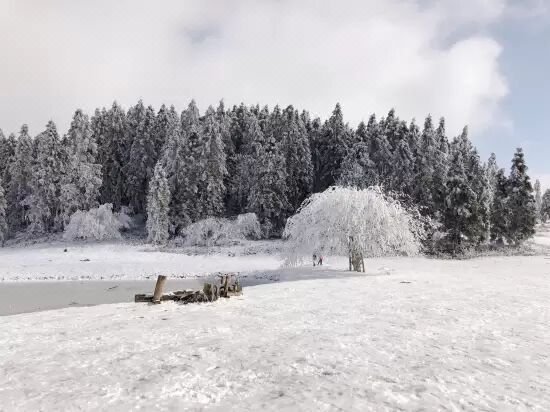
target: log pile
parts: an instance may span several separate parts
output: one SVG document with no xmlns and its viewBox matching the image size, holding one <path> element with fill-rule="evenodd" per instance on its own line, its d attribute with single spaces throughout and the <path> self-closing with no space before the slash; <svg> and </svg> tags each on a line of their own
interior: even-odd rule
<svg viewBox="0 0 550 412">
<path fill-rule="evenodd" d="M 158 278 L 153 295 L 145 294 L 135 294 L 135 302 L 146 302 L 159 304 L 163 301 L 175 301 L 184 304 L 216 301 L 220 298 L 229 298 L 232 296 L 237 296 L 242 294 L 242 287 L 237 276 L 233 274 L 225 274 L 219 275 L 220 281 L 219 285 L 212 283 L 204 283 L 203 289 L 199 291 L 191 290 L 186 290 L 176 291 L 165 294 L 162 293 L 163 288 L 166 281 L 166 277 L 161 275 Z"/>
</svg>

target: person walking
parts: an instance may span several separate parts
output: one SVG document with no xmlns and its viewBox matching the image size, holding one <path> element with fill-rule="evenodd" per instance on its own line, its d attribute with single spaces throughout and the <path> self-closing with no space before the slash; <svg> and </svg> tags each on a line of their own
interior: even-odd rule
<svg viewBox="0 0 550 412">
<path fill-rule="evenodd" d="M 323 265 L 323 258 L 320 254 L 318 261 L 318 265 L 321 266 Z"/>
<path fill-rule="evenodd" d="M 312 259 L 313 257 L 313 265 L 315 268 L 317 260 L 317 256 L 314 252 Z"/>
</svg>

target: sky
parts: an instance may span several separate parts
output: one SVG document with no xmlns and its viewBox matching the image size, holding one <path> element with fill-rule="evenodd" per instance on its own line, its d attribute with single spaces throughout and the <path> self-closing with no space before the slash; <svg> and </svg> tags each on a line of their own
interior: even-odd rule
<svg viewBox="0 0 550 412">
<path fill-rule="evenodd" d="M 325 119 L 339 101 L 347 121 L 353 126 L 373 113 L 382 116 L 393 107 L 402 119 L 423 121 L 428 113 L 437 118 L 445 116 L 449 136 L 457 135 L 465 124 L 484 159 L 495 151 L 500 166 L 508 168 L 516 146 L 523 146 L 532 178 L 540 178 L 544 187 L 550 187 L 550 163 L 547 159 L 550 148 L 548 115 L 550 85 L 545 74 L 550 73 L 550 0 L 299 0 L 163 0 L 155 2 L 136 0 L 0 0 L 0 127 L 6 135 L 28 123 L 32 135 L 40 133 L 49 119 L 56 122 L 61 133 L 67 130 L 74 110 L 80 108 L 92 115 L 96 107 L 110 106 L 115 99 L 126 108 L 141 99 L 157 108 L 163 103 L 175 105 L 180 111 L 194 98 L 203 111 L 223 98 L 226 104 L 292 105 Z"/>
</svg>

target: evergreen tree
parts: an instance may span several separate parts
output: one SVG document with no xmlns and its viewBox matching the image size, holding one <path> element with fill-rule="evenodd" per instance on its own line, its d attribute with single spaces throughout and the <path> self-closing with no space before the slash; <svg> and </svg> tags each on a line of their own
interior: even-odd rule
<svg viewBox="0 0 550 412">
<path fill-rule="evenodd" d="M 434 204 L 434 213 L 436 217 L 441 215 L 444 208 L 446 193 L 446 185 L 449 163 L 449 143 L 445 131 L 445 119 L 441 118 L 438 127 L 435 132 L 435 145 L 433 162 L 432 189 L 432 197 Z"/>
<path fill-rule="evenodd" d="M 244 136 L 246 132 L 247 124 L 246 118 L 251 115 L 249 111 L 243 103 L 239 106 L 234 106 L 230 113 L 226 116 L 221 113 L 218 107 L 218 119 L 225 120 L 224 126 L 229 128 L 224 134 L 225 138 L 224 145 L 226 153 L 226 163 L 227 175 L 225 184 L 227 191 L 225 202 L 227 215 L 236 215 L 242 213 L 246 208 L 246 184 L 248 177 L 243 171 L 244 152 L 250 149 L 244 146 Z"/>
<path fill-rule="evenodd" d="M 371 184 L 382 185 L 390 185 L 393 156 L 390 143 L 387 138 L 385 131 L 385 119 L 383 119 L 378 123 L 374 114 L 370 116 L 370 117 L 366 127 L 366 137 L 369 147 L 369 156 L 374 165 L 374 172 L 368 173 L 372 180 Z"/>
<path fill-rule="evenodd" d="M 394 143 L 395 147 L 392 154 L 392 171 L 390 175 L 390 181 L 389 188 L 394 191 L 407 195 L 412 195 L 414 186 L 414 156 L 409 144 L 408 136 L 409 132 L 406 122 L 400 122 L 399 127 L 395 132 Z"/>
<path fill-rule="evenodd" d="M 0 177 L 0 243 L 2 247 L 3 247 L 8 236 L 7 211 L 7 205 L 3 183 L 1 176 Z"/>
<path fill-rule="evenodd" d="M 102 176 L 101 203 L 112 203 L 114 210 L 119 210 L 121 206 L 128 203 L 127 194 L 127 184 L 124 169 L 128 159 L 131 146 L 129 146 L 128 141 L 129 137 L 126 131 L 126 113 L 115 101 L 109 111 L 96 112 L 95 118 L 92 122 L 93 126 L 92 128 L 95 139 L 99 142 L 99 156 L 102 166 Z"/>
<path fill-rule="evenodd" d="M 489 225 L 489 219 L 490 215 L 489 210 L 490 206 L 488 203 L 489 198 L 488 191 L 489 190 L 485 172 L 482 166 L 479 155 L 469 139 L 468 134 L 468 129 L 466 126 L 461 135 L 455 142 L 454 150 L 461 152 L 464 162 L 466 178 L 469 186 L 475 194 L 475 199 L 471 205 L 471 215 L 469 221 L 468 239 L 471 243 L 476 244 L 485 240 L 487 235 L 487 229 Z"/>
<path fill-rule="evenodd" d="M 279 236 L 284 228 L 285 220 L 284 211 L 289 209 L 286 190 L 285 160 L 281 153 L 280 145 L 273 136 L 269 136 L 262 145 L 260 140 L 254 143 L 254 150 L 258 155 L 252 169 L 252 182 L 248 198 L 248 211 L 252 212 L 256 214 L 261 225 L 266 238 L 273 236 Z"/>
<path fill-rule="evenodd" d="M 159 161 L 166 174 L 168 181 L 171 195 L 170 197 L 169 216 L 170 226 L 169 228 L 170 234 L 177 234 L 184 225 L 181 218 L 183 214 L 183 208 L 186 203 L 184 185 L 185 181 L 184 156 L 185 140 L 181 128 L 181 123 L 176 113 L 176 116 L 171 116 L 168 126 L 168 131 L 161 158 Z"/>
<path fill-rule="evenodd" d="M 147 223 L 148 241 L 157 244 L 161 244 L 166 243 L 169 237 L 169 229 L 170 223 L 169 218 L 170 196 L 170 190 L 168 180 L 165 172 L 159 160 L 155 168 L 153 177 L 150 182 L 147 200 Z"/>
<path fill-rule="evenodd" d="M 151 106 L 145 108 L 141 101 L 128 113 L 128 129 L 131 136 L 132 145 L 130 151 L 129 161 L 126 168 L 126 172 L 128 188 L 128 197 L 135 213 L 144 213 L 146 206 L 146 198 L 149 181 L 152 177 L 155 165 L 158 159 L 156 147 L 158 143 L 154 135 L 156 126 L 155 112 Z"/>
<path fill-rule="evenodd" d="M 524 154 L 522 149 L 518 147 L 512 161 L 512 166 L 509 181 L 510 188 L 509 193 L 510 223 L 508 230 L 508 239 L 513 243 L 518 244 L 530 237 L 535 233 L 536 213 L 535 199 L 533 195 L 533 189 L 527 171 L 527 167 L 525 163 Z"/>
<path fill-rule="evenodd" d="M 387 141 L 388 142 L 389 152 L 394 152 L 396 149 L 401 139 L 401 123 L 399 119 L 395 113 L 395 109 L 392 108 L 389 112 L 386 118 L 382 119 L 379 125 L 380 131 Z"/>
<path fill-rule="evenodd" d="M 25 228 L 28 223 L 28 217 L 27 215 L 28 207 L 24 205 L 24 201 L 31 193 L 31 186 L 30 188 L 32 174 L 33 142 L 29 135 L 27 125 L 23 125 L 16 143 L 14 156 L 9 166 L 9 170 L 10 180 L 8 188 L 7 199 L 8 208 L 7 217 L 10 234 Z"/>
<path fill-rule="evenodd" d="M 431 116 L 428 116 L 425 121 L 423 130 L 420 138 L 418 152 L 417 152 L 415 169 L 416 173 L 415 178 L 415 197 L 417 204 L 421 206 L 423 213 L 429 216 L 435 216 L 437 209 L 434 199 L 434 170 L 436 154 L 436 138 Z M 457 164 L 454 169 L 459 172 Z M 462 171 L 467 167 L 463 164 Z M 463 156 L 460 161 L 465 162 Z"/>
<path fill-rule="evenodd" d="M 61 179 L 66 170 L 65 158 L 55 123 L 51 121 L 46 125 L 46 130 L 37 136 L 35 140 L 34 158 L 32 164 L 31 192 L 23 202 L 29 207 L 29 232 L 34 233 L 45 233 L 63 228 L 60 197 L 61 193 Z"/>
<path fill-rule="evenodd" d="M 322 191 L 335 183 L 338 179 L 341 172 L 341 165 L 353 140 L 353 134 L 343 120 L 343 115 L 340 104 L 337 104 L 330 118 L 325 122 L 321 133 L 319 145 L 319 160 L 320 166 L 317 191 Z"/>
<path fill-rule="evenodd" d="M 320 118 L 316 118 L 306 123 L 306 128 L 308 132 L 308 138 L 310 143 L 310 147 L 312 159 L 313 171 L 313 192 L 319 192 L 321 185 L 322 151 L 322 132 L 323 128 Z M 309 115 L 305 113 L 307 121 Z"/>
<path fill-rule="evenodd" d="M 192 100 L 187 109 L 182 112 L 181 119 L 182 129 L 185 142 L 182 152 L 183 157 L 182 170 L 183 181 L 180 188 L 181 192 L 180 195 L 182 203 L 178 211 L 178 226 L 184 227 L 205 217 L 204 209 L 204 205 L 200 203 L 200 196 L 199 189 L 204 182 L 206 165 L 204 137 L 201 123 L 199 111 L 194 100 Z"/>
<path fill-rule="evenodd" d="M 476 199 L 476 195 L 468 183 L 463 156 L 461 151 L 455 150 L 452 158 L 447 185 L 447 194 L 445 202 L 444 223 L 447 230 L 447 237 L 453 252 L 460 251 L 464 238 L 469 239 L 470 233 L 476 229 L 474 227 L 472 231 L 472 217 L 474 213 Z"/>
<path fill-rule="evenodd" d="M 101 166 L 98 162 L 98 146 L 93 135 L 89 118 L 80 109 L 75 112 L 68 134 L 64 137 L 64 149 L 66 153 L 66 172 L 61 178 L 61 212 L 63 224 L 67 224 L 71 215 L 78 210 L 85 211 L 99 206 L 99 192 L 102 181 Z"/>
<path fill-rule="evenodd" d="M 154 141 L 154 149 L 157 159 L 162 155 L 162 149 L 166 141 L 169 131 L 170 125 L 172 124 L 174 116 L 178 116 L 174 106 L 167 107 L 163 104 L 156 115 L 152 138 Z"/>
<path fill-rule="evenodd" d="M 284 123 L 281 127 L 282 138 L 281 144 L 285 159 L 287 181 L 286 179 L 287 193 L 287 197 L 290 208 L 289 212 L 292 214 L 298 209 L 307 196 L 311 193 L 313 180 L 313 168 L 309 140 L 306 128 L 299 116 L 291 105 L 284 110 Z"/>
<path fill-rule="evenodd" d="M 542 201 L 541 188 L 540 181 L 537 179 L 535 182 L 534 188 L 535 192 L 535 200 L 536 214 L 537 220 L 541 220 L 541 213 Z"/>
<path fill-rule="evenodd" d="M 4 178 L 4 187 L 7 187 L 8 182 L 5 181 L 8 173 L 9 165 L 12 160 L 15 153 L 15 139 L 13 135 L 6 139 L 0 128 L 0 178 Z"/>
<path fill-rule="evenodd" d="M 341 173 L 336 184 L 346 187 L 353 187 L 359 189 L 364 189 L 378 183 L 378 174 L 374 164 L 370 159 L 369 152 L 369 148 L 368 144 L 362 141 L 360 141 L 355 143 L 349 151 L 342 163 L 341 169 Z"/>
<path fill-rule="evenodd" d="M 509 199 L 509 193 L 510 185 L 503 169 L 499 169 L 495 176 L 495 188 L 491 210 L 491 240 L 495 241 L 500 244 L 503 243 L 507 236 L 510 219 L 510 209 L 508 205 Z"/>
<path fill-rule="evenodd" d="M 547 223 L 546 222 L 550 216 L 550 189 L 547 189 L 544 193 L 542 197 L 541 208 L 541 219 L 543 223 Z"/>
<path fill-rule="evenodd" d="M 492 218 L 496 189 L 497 191 L 497 176 L 499 169 L 496 161 L 496 157 L 494 153 L 492 153 L 489 158 L 484 168 L 486 187 L 485 194 L 486 192 L 486 200 L 487 204 L 486 211 L 487 215 L 486 218 L 487 226 L 485 238 L 487 240 L 494 240 L 492 234 L 492 230 L 493 218 Z"/>
<path fill-rule="evenodd" d="M 216 111 L 210 106 L 205 115 L 202 133 L 204 145 L 203 152 L 203 157 L 205 161 L 205 171 L 202 180 L 199 184 L 199 201 L 202 207 L 203 217 L 222 216 L 224 209 L 225 186 L 224 181 L 227 173 L 226 166 L 226 157 L 222 135 L 223 131 L 222 127 L 218 121 Z"/>
</svg>

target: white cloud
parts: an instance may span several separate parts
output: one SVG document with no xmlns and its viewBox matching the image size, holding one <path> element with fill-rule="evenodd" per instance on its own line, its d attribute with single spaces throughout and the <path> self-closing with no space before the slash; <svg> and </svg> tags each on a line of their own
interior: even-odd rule
<svg viewBox="0 0 550 412">
<path fill-rule="evenodd" d="M 0 0 L 0 49 L 3 55 L 0 70 L 0 126 L 7 132 L 15 130 L 26 121 L 36 134 L 51 117 L 64 129 L 77 105 L 90 112 L 96 107 L 108 105 L 115 99 L 127 106 L 141 98 L 157 107 L 165 101 L 182 108 L 194 97 L 203 110 L 223 97 L 229 103 L 293 104 L 323 117 L 328 116 L 337 101 L 342 103 L 346 117 L 353 124 L 374 112 L 382 115 L 394 106 L 401 117 L 422 119 L 427 113 L 447 117 L 450 133 L 456 133 L 465 123 L 480 131 L 500 116 L 499 105 L 508 90 L 499 63 L 500 45 L 480 29 L 502 17 L 506 4 L 503 0 L 467 0 L 458 3 L 453 0 L 435 2 L 420 0 L 359 0 L 341 1 L 239 0 L 230 2 L 210 0 L 165 1 L 156 4 L 143 1 L 109 1 L 79 2 L 59 0 Z"/>
</svg>

